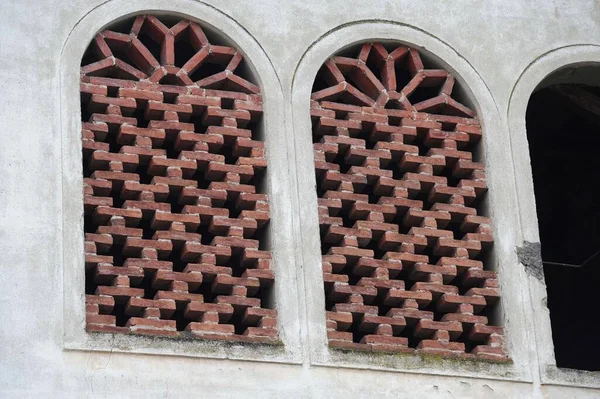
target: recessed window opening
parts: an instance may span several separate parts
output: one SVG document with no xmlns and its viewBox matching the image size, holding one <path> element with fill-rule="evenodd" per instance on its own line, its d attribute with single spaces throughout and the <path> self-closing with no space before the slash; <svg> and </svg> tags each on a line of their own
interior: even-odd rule
<svg viewBox="0 0 600 399">
<path fill-rule="evenodd" d="M 81 68 L 81 100 L 84 194 L 84 212 L 87 330 L 91 332 L 120 333 L 264 343 L 278 342 L 273 295 L 269 227 L 269 201 L 266 189 L 266 161 L 262 113 L 263 102 L 257 78 L 239 50 L 216 32 L 206 32 L 199 24 L 172 16 L 140 15 L 98 33 L 83 58 Z"/>
<path fill-rule="evenodd" d="M 500 296 L 499 285 L 492 255 L 492 227 L 484 206 L 487 188 L 484 167 L 477 156 L 482 134 L 481 124 L 472 105 L 462 99 L 465 92 L 443 64 L 423 55 L 419 50 L 397 43 L 366 43 L 346 48 L 326 61 L 318 73 L 313 86 L 311 111 L 321 239 L 322 261 L 329 347 L 340 349 L 397 352 L 411 352 L 496 361 L 507 361 L 503 346 L 503 330 L 496 315 Z"/>
<path fill-rule="evenodd" d="M 600 324 L 597 308 L 597 288 L 600 281 L 600 208 L 598 204 L 600 184 L 600 86 L 581 78 L 593 70 L 597 76 L 600 68 L 584 67 L 585 72 L 572 69 L 560 71 L 550 76 L 531 97 L 528 106 L 526 120 L 535 194 L 544 272 L 547 289 L 555 356 L 558 367 L 596 371 L 600 371 L 600 347 L 597 343 L 598 331 Z"/>
</svg>

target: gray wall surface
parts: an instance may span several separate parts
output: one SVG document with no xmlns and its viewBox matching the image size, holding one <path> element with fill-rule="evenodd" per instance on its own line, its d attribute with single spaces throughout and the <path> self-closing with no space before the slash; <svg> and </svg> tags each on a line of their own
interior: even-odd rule
<svg viewBox="0 0 600 399">
<path fill-rule="evenodd" d="M 100 0 L 3 0 L 0 4 L 0 75 L 2 84 L 0 178 L 0 397 L 304 397 L 308 398 L 393 397 L 526 397 L 600 397 L 600 374 L 556 368 L 544 283 L 518 259 L 516 249 L 539 241 L 525 126 L 525 112 L 530 94 L 543 79 L 555 70 L 600 62 L 600 3 L 596 0 L 370 0 L 288 1 Z M 254 65 L 265 96 L 266 137 L 272 217 L 278 319 L 283 349 L 119 336 L 91 336 L 84 332 L 83 289 L 83 240 L 80 124 L 79 119 L 79 63 L 84 50 L 99 29 L 120 17 L 142 12 L 175 13 L 211 25 L 234 41 Z M 310 90 L 317 70 L 329 55 L 355 42 L 378 40 L 399 40 L 436 56 L 468 90 L 484 126 L 484 149 L 490 190 L 489 205 L 496 237 L 494 252 L 503 292 L 502 309 L 508 351 L 513 362 L 507 365 L 452 361 L 430 361 L 411 356 L 341 354 L 327 349 L 316 213 L 309 105 Z"/>
</svg>

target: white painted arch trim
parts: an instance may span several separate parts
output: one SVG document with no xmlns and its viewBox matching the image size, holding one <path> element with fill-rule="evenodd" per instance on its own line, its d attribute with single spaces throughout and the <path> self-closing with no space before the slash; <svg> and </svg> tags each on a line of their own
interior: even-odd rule
<svg viewBox="0 0 600 399">
<path fill-rule="evenodd" d="M 496 104 L 484 81 L 466 59 L 444 41 L 416 27 L 390 21 L 364 20 L 342 25 L 329 31 L 312 44 L 300 60 L 292 82 L 292 115 L 296 153 L 298 202 L 300 213 L 297 234 L 300 240 L 297 253 L 304 269 L 304 278 L 300 292 L 305 292 L 308 327 L 307 335 L 310 343 L 310 363 L 318 365 L 337 367 L 366 368 L 446 375 L 474 376 L 532 382 L 530 363 L 533 354 L 526 346 L 532 333 L 527 322 L 523 303 L 519 301 L 525 280 L 525 274 L 518 264 L 515 252 L 517 217 L 513 212 L 501 212 L 502 209 L 516 209 L 516 200 L 508 136 Z M 417 356 L 350 354 L 328 349 L 326 334 L 323 285 L 315 185 L 310 106 L 311 87 L 318 70 L 327 58 L 344 48 L 354 44 L 376 40 L 401 42 L 420 49 L 438 59 L 470 93 L 484 128 L 484 148 L 489 186 L 489 202 L 495 229 L 495 256 L 503 293 L 502 303 L 508 351 L 514 363 L 507 365 L 489 364 L 467 365 L 462 362 L 445 361 L 441 365 L 424 362 Z"/>
<path fill-rule="evenodd" d="M 270 60 L 256 39 L 235 20 L 213 6 L 198 1 L 186 0 L 133 2 L 125 0 L 109 0 L 90 10 L 77 22 L 66 39 L 61 53 L 57 92 L 59 115 L 57 128 L 62 135 L 62 240 L 59 244 L 62 249 L 64 308 L 64 348 L 68 350 L 89 350 L 236 359 L 291 363 L 301 363 L 300 323 L 293 246 L 291 207 L 289 152 L 293 150 L 292 144 L 285 133 L 283 92 L 281 84 Z M 148 12 L 176 15 L 199 22 L 220 32 L 242 51 L 258 77 L 264 100 L 264 125 L 268 167 L 267 181 L 271 210 L 271 231 L 278 233 L 272 234 L 273 268 L 276 276 L 275 289 L 275 306 L 277 310 L 281 346 L 235 344 L 194 340 L 177 340 L 115 334 L 90 334 L 85 332 L 84 257 L 83 244 L 83 198 L 81 133 L 79 89 L 79 64 L 85 50 L 96 33 L 109 24 L 132 15 Z"/>
<path fill-rule="evenodd" d="M 536 88 L 546 77 L 563 68 L 594 64 L 600 65 L 600 46 L 591 44 L 577 44 L 554 49 L 539 56 L 529 64 L 519 77 L 510 95 L 507 113 L 507 121 L 510 134 L 516 186 L 520 227 L 518 245 L 522 245 L 524 241 L 533 242 L 540 242 L 533 182 L 526 128 L 526 111 L 529 100 Z M 547 294 L 545 282 L 528 275 L 529 292 L 531 300 L 531 311 L 534 324 L 537 359 L 541 384 L 576 386 L 600 388 L 600 373 L 558 368 L 555 361 L 549 311 L 546 305 Z"/>
</svg>

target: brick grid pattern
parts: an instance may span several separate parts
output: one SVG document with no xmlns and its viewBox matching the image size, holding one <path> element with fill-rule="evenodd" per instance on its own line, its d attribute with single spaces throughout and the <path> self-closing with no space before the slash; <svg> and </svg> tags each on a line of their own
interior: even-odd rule
<svg viewBox="0 0 600 399">
<path fill-rule="evenodd" d="M 484 268 L 482 254 L 492 246 L 493 237 L 489 219 L 478 214 L 478 206 L 486 192 L 484 165 L 473 160 L 473 150 L 483 134 L 475 113 L 451 97 L 456 81 L 446 70 L 426 68 L 418 51 L 412 48 L 375 43 L 358 46 L 355 58 L 334 55 L 320 69 L 313 89 L 311 109 L 325 288 L 328 338 L 330 347 L 374 351 L 413 352 L 498 361 L 507 361 L 502 344 L 502 327 L 489 325 L 486 315 L 500 299 L 496 272 Z"/>
<path fill-rule="evenodd" d="M 97 34 L 84 58 L 81 69 L 82 130 L 84 177 L 87 331 L 129 333 L 271 343 L 277 341 L 275 310 L 263 306 L 274 279 L 270 266 L 270 251 L 264 250 L 261 233 L 269 221 L 268 197 L 257 188 L 263 179 L 266 162 L 263 143 L 255 138 L 262 111 L 262 99 L 258 87 L 236 73 L 244 61 L 242 54 L 232 47 L 211 44 L 199 24 L 183 20 L 167 23 L 154 16 L 138 16 L 129 21 L 126 33 L 108 29 Z"/>
</svg>

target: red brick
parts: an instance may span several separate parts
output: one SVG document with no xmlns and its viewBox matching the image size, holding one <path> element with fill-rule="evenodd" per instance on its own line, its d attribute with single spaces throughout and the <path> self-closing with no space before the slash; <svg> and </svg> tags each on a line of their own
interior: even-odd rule
<svg viewBox="0 0 600 399">
<path fill-rule="evenodd" d="M 487 350 L 488 345 L 480 345 L 481 349 L 466 354 L 464 343 L 447 341 L 462 335 L 469 342 L 483 343 L 492 334 L 481 329 L 489 320 L 479 313 L 498 302 L 499 293 L 496 273 L 484 270 L 479 253 L 489 251 L 493 239 L 491 221 L 477 213 L 481 210 L 472 205 L 486 193 L 484 165 L 474 161 L 473 153 L 482 133 L 476 113 L 451 97 L 457 83 L 447 70 L 425 68 L 418 50 L 402 46 L 390 49 L 389 44 L 367 43 L 345 52 L 345 56 L 332 56 L 319 71 L 319 78 L 328 86 L 311 94 L 311 106 L 315 167 L 317 180 L 319 221 L 323 254 L 323 278 L 327 301 L 333 312 L 328 312 L 329 346 L 344 349 L 394 351 L 414 351 L 464 358 L 503 359 L 501 350 Z M 413 103 L 413 94 L 422 87 L 436 87 L 437 93 Z M 401 68 L 413 78 L 403 87 L 397 87 L 396 73 Z M 411 327 L 407 332 L 412 339 L 405 343 L 397 336 L 405 324 Z M 422 310 L 430 307 L 440 314 L 441 321 L 433 321 L 433 311 Z M 360 342 L 352 341 L 366 333 Z M 385 317 L 377 315 L 387 309 Z M 348 320 L 338 319 L 342 313 Z"/>
<path fill-rule="evenodd" d="M 199 24 L 183 20 L 169 27 L 153 16 L 134 16 L 130 33 L 113 32 L 110 26 L 96 36 L 92 60 L 81 68 L 82 130 L 84 169 L 84 191 L 86 235 L 85 242 L 87 275 L 95 295 L 86 296 L 88 312 L 87 329 L 94 332 L 129 333 L 178 337 L 188 334 L 176 327 L 187 325 L 190 335 L 205 339 L 222 339 L 246 342 L 273 343 L 277 341 L 276 311 L 261 307 L 262 287 L 270 287 L 275 277 L 270 267 L 270 252 L 258 249 L 264 245 L 261 231 L 268 226 L 269 208 L 267 195 L 257 192 L 267 166 L 263 142 L 253 139 L 262 113 L 262 97 L 258 86 L 236 74 L 244 56 L 231 46 L 211 45 Z M 175 65 L 175 41 L 187 40 L 196 53 L 183 63 L 182 69 Z M 207 63 L 222 70 L 201 80 L 199 88 L 188 75 L 206 67 Z M 156 59 L 140 36 L 148 36 L 162 47 L 160 59 Z M 115 326 L 114 305 L 125 306 L 125 326 Z M 205 303 L 199 291 L 212 293 L 213 303 Z M 244 314 L 243 318 L 231 319 L 234 311 Z M 127 54 L 127 63 L 113 54 Z M 240 217 L 230 217 L 230 209 L 235 209 Z M 170 258 L 179 258 L 176 271 Z"/>
</svg>

